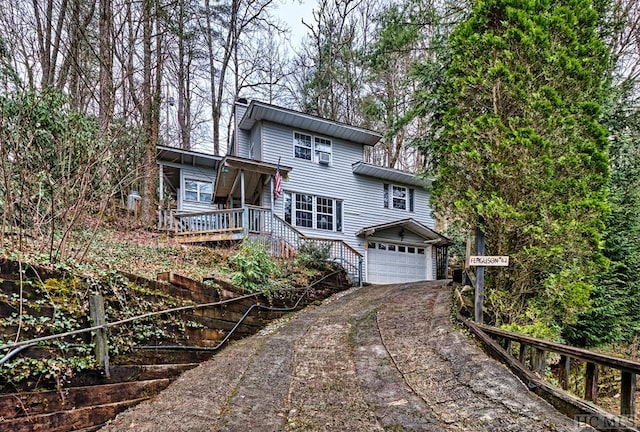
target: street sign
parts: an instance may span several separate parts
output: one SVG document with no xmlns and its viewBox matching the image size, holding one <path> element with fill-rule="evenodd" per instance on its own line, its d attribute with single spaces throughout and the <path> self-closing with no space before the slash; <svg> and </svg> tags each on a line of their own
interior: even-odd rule
<svg viewBox="0 0 640 432">
<path fill-rule="evenodd" d="M 505 266 L 505 267 L 509 265 L 509 256 L 469 256 L 469 265 L 472 266 Z"/>
</svg>

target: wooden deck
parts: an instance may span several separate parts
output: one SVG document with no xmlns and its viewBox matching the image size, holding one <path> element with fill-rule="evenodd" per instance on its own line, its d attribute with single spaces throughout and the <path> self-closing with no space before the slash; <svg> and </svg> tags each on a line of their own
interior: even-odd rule
<svg viewBox="0 0 640 432">
<path fill-rule="evenodd" d="M 173 235 L 177 242 L 185 244 L 230 241 L 238 241 L 248 237 L 253 237 L 265 242 L 270 253 L 275 256 L 286 258 L 292 258 L 303 244 L 312 244 L 318 247 L 327 247 L 331 260 L 343 266 L 350 275 L 360 283 L 362 279 L 362 255 L 342 240 L 308 237 L 272 213 L 271 209 L 251 206 L 240 208 L 199 212 L 182 212 L 174 210 L 162 210 L 159 214 L 158 229 Z"/>
</svg>

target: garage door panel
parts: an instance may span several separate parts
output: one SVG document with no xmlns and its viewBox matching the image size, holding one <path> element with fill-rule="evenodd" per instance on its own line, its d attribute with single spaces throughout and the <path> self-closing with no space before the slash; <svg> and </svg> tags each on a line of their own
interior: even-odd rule
<svg viewBox="0 0 640 432">
<path fill-rule="evenodd" d="M 397 247 L 393 250 L 388 250 L 388 245 L 384 244 L 384 249 L 379 249 L 379 243 L 374 243 L 376 247 L 369 247 L 367 255 L 368 282 L 375 283 L 394 283 L 409 282 L 428 279 L 428 268 L 426 254 L 417 254 L 417 248 L 413 248 L 414 253 L 410 253 L 406 252 L 410 247 L 404 248 L 405 252 L 399 252 Z"/>
</svg>

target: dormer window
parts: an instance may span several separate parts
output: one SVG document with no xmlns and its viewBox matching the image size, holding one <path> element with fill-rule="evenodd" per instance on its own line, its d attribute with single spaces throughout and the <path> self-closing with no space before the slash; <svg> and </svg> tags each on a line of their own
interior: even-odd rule
<svg viewBox="0 0 640 432">
<path fill-rule="evenodd" d="M 297 158 L 312 161 L 324 165 L 330 165 L 332 156 L 332 142 L 328 139 L 320 137 L 313 137 L 310 135 L 298 132 L 294 132 L 294 156 Z"/>
</svg>

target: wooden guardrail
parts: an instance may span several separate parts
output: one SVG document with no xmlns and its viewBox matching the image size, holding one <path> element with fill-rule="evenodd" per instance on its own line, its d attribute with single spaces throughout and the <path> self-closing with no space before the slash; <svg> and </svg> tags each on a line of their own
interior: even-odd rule
<svg viewBox="0 0 640 432">
<path fill-rule="evenodd" d="M 640 371 L 640 362 L 629 360 L 578 348 L 538 339 L 470 321 L 458 315 L 458 318 L 484 346 L 488 353 L 510 367 L 529 389 L 540 395 L 562 412 L 573 418 L 583 421 L 599 430 L 616 431 L 639 431 L 635 428 L 636 406 L 636 383 L 637 375 Z M 560 390 L 548 383 L 542 378 L 549 353 L 560 354 L 561 373 L 560 384 L 563 390 L 567 390 L 572 358 L 586 362 L 584 397 L 585 401 Z M 590 403 L 597 401 L 598 378 L 598 365 L 615 369 L 621 371 L 620 408 L 620 416 L 615 416 Z M 518 357 L 513 356 L 513 342 L 518 344 Z M 497 343 L 495 339 L 499 340 L 501 344 Z"/>
</svg>

